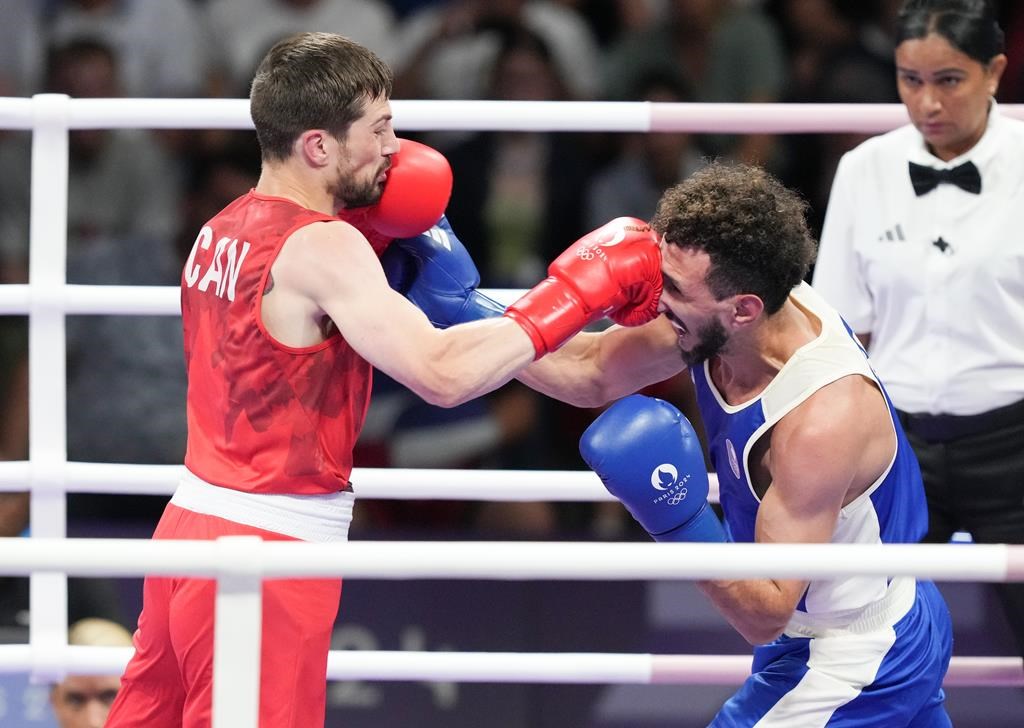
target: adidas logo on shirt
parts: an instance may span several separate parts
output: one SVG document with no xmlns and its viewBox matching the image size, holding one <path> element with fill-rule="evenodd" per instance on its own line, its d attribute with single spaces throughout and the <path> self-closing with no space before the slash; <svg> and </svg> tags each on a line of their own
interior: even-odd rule
<svg viewBox="0 0 1024 728">
<path fill-rule="evenodd" d="M 899 223 L 892 228 L 884 230 L 878 237 L 879 242 L 887 241 L 890 242 L 905 242 L 906 238 Z"/>
</svg>

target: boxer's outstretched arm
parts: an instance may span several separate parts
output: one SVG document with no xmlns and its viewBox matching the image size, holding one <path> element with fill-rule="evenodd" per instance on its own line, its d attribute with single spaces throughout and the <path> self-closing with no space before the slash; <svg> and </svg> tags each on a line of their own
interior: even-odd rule
<svg viewBox="0 0 1024 728">
<path fill-rule="evenodd" d="M 517 375 L 518 379 L 535 390 L 578 407 L 598 407 L 676 375 L 685 368 L 677 344 L 677 336 L 667 319 L 660 317 L 640 327 L 613 326 L 603 332 L 578 334 L 560 349 L 526 368 Z"/>
<path fill-rule="evenodd" d="M 434 405 L 454 406 L 499 387 L 537 355 L 530 338 L 515 321 L 502 317 L 455 326 L 445 330 L 433 327 L 422 312 L 389 286 L 377 257 L 360 232 L 346 222 L 313 223 L 293 233 L 283 247 L 273 267 L 274 286 L 263 302 L 265 324 L 274 336 L 289 344 L 287 337 L 300 322 L 309 329 L 317 329 L 322 321 L 331 320 L 354 350 L 375 366 Z"/>
<path fill-rule="evenodd" d="M 365 359 L 431 403 L 451 407 L 501 386 L 528 362 L 557 348 L 591 321 L 607 312 L 629 311 L 629 315 L 651 315 L 660 291 L 659 257 L 648 227 L 614 222 L 574 243 L 549 269 L 550 276 L 508 308 L 503 316 L 454 326 L 445 330 L 434 328 L 423 313 L 390 287 L 379 261 L 363 234 L 345 221 L 309 224 L 293 233 L 285 243 L 272 267 L 273 285 L 261 303 L 264 322 L 271 333 L 287 345 L 315 345 L 329 333 L 325 321 L 333 322 L 348 342 Z M 577 256 L 578 249 L 590 252 L 601 234 L 620 235 L 601 255 Z"/>
<path fill-rule="evenodd" d="M 632 325 L 628 328 L 616 326 L 601 334 L 579 334 L 562 347 L 518 375 L 523 382 L 541 392 L 578 406 L 599 406 L 677 374 L 683 367 L 672 327 L 663 319 L 648 320 L 656 315 L 657 297 L 655 293 L 660 272 L 651 264 L 638 294 L 633 292 L 633 303 L 613 312 L 612 316 Z M 442 218 L 425 234 L 395 241 L 382 257 L 381 261 L 390 285 L 425 313 L 434 325 L 443 328 L 459 323 L 501 316 L 505 308 L 479 292 L 480 275 L 466 247 L 459 239 L 446 218 Z M 644 284 L 649 286 L 650 294 L 643 295 Z"/>
</svg>

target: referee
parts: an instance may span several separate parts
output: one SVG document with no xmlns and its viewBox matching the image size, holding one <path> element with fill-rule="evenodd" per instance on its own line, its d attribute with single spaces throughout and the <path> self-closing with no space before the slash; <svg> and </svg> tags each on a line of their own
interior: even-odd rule
<svg viewBox="0 0 1024 728">
<path fill-rule="evenodd" d="M 990 3 L 980 0 L 911 0 L 903 5 L 897 23 L 895 56 L 898 90 L 912 123 L 865 142 L 842 157 L 832 187 L 813 284 L 838 309 L 867 347 L 921 463 L 931 521 L 926 542 L 948 542 L 955 530 L 969 531 L 976 542 L 1024 544 L 1024 175 L 1024 123 L 1002 116 L 993 97 L 1007 63 L 1002 34 Z M 1024 651 L 1024 584 L 997 585 L 1021 655 Z"/>
</svg>

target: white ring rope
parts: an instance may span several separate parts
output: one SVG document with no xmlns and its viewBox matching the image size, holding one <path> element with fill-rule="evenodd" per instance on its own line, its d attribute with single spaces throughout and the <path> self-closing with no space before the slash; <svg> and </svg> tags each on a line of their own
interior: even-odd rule
<svg viewBox="0 0 1024 728">
<path fill-rule="evenodd" d="M 150 286 L 66 284 L 45 289 L 41 292 L 23 284 L 0 285 L 0 315 L 23 315 L 31 312 L 33 305 L 45 305 L 68 314 L 166 315 L 180 316 L 180 289 L 175 286 Z M 480 289 L 483 293 L 500 302 L 509 304 L 526 291 L 516 289 Z"/>
<path fill-rule="evenodd" d="M 0 540 L 0 574 L 31 574 L 30 644 L 0 646 L 0 672 L 27 670 L 42 680 L 70 672 L 120 673 L 131 651 L 67 646 L 66 574 L 95 575 L 187 574 L 219 578 L 214 652 L 237 663 L 214 662 L 214 726 L 254 725 L 258 686 L 251 671 L 258 642 L 261 578 L 305 575 L 397 579 L 562 579 L 611 580 L 777 577 L 828 578 L 850 575 L 913 575 L 951 581 L 1024 581 L 1024 547 L 999 545 L 864 545 L 710 544 L 487 542 L 361 542 L 327 545 L 224 539 L 214 542 L 66 539 L 65 493 L 72 492 L 171 494 L 182 467 L 66 462 L 66 398 L 65 383 L 64 321 L 68 314 L 180 315 L 177 287 L 66 285 L 68 129 L 129 128 L 252 129 L 247 99 L 75 99 L 44 93 L 32 98 L 0 98 L 0 128 L 33 131 L 29 285 L 0 285 L 0 315 L 30 315 L 30 460 L 0 463 L 0 491 L 31 490 L 32 538 Z M 903 105 L 677 104 L 638 102 L 394 101 L 392 105 L 398 130 L 430 130 L 771 133 L 883 132 L 908 121 Z M 749 673 L 750 656 L 679 655 L 470 653 L 343 651 L 329 654 L 329 679 L 446 681 L 737 684 Z M 360 497 L 404 499 L 610 501 L 611 497 L 591 472 L 358 469 L 352 475 Z M 1024 675 L 1020 658 L 956 657 L 951 664 L 945 685 L 1023 685 Z M 1006 105 L 1000 111 L 1024 119 L 1024 105 Z M 512 301 L 517 291 L 486 291 L 499 300 Z"/>
<path fill-rule="evenodd" d="M 265 542 L 256 537 L 224 537 L 215 541 L 77 538 L 72 540 L 33 537 L 29 539 L 0 539 L 0 574 L 24 575 L 36 572 L 62 572 L 70 575 L 126 577 L 144 574 L 209 578 L 235 573 L 264 578 L 337 576 L 374 579 L 571 580 L 741 579 L 767 577 L 814 579 L 860 576 L 913 576 L 944 581 L 989 582 L 1024 581 L 1024 546 L 999 544 L 813 544 L 710 543 L 487 541 L 430 542 L 408 541 L 356 541 L 334 544 L 295 542 Z"/>
<path fill-rule="evenodd" d="M 358 497 L 370 499 L 435 500 L 463 500 L 521 502 L 533 501 L 582 502 L 615 501 L 592 471 L 414 469 L 392 468 L 355 468 L 351 475 Z M 185 470 L 181 465 L 116 464 L 69 462 L 61 469 L 50 466 L 37 473 L 30 461 L 0 462 L 0 491 L 24 491 L 31 481 L 33 490 L 49 490 L 63 492 L 171 495 Z M 711 489 L 710 500 L 717 503 L 717 477 L 709 473 Z"/>
<path fill-rule="evenodd" d="M 369 680 L 376 681 L 542 683 L 547 684 L 624 684 L 739 685 L 750 674 L 751 655 L 691 655 L 605 653 L 533 653 L 352 650 L 334 650 L 329 653 L 326 676 L 331 681 Z M 953 657 L 944 682 L 945 687 L 991 686 L 1024 687 L 1024 668 L 1020 657 Z M 132 648 L 69 646 L 58 660 L 68 674 L 87 675 L 120 674 L 133 653 Z M 0 674 L 28 672 L 32 665 L 31 648 L 27 645 L 0 645 Z"/>
<path fill-rule="evenodd" d="M 803 133 L 849 132 L 874 133 L 889 130 L 908 121 L 902 104 L 845 104 L 598 102 L 593 101 L 565 102 L 461 100 L 395 100 L 391 100 L 396 129 L 424 131 L 439 130 L 589 131 L 626 132 Z M 252 129 L 247 99 L 72 99 L 65 119 L 70 129 L 150 128 Z M 54 94 L 41 94 L 33 98 L 0 98 L 0 129 L 33 129 L 40 119 L 34 100 Z M 1024 118 L 1024 105 L 1001 105 L 1001 113 Z"/>
</svg>

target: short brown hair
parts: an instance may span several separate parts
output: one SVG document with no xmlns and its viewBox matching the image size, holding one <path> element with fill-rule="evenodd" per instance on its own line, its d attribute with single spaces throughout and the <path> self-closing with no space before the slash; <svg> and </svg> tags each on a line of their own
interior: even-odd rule
<svg viewBox="0 0 1024 728">
<path fill-rule="evenodd" d="M 329 33 L 299 33 L 277 42 L 259 64 L 250 91 L 250 109 L 264 161 L 286 159 L 296 138 L 308 129 L 324 129 L 338 138 L 344 138 L 351 123 L 362 115 L 368 101 L 391 95 L 393 79 L 391 71 L 381 59 L 368 49 L 343 36 Z"/>
<path fill-rule="evenodd" d="M 668 243 L 704 251 L 710 256 L 711 266 L 707 279 L 708 286 L 717 299 L 743 293 L 753 293 L 763 300 L 767 314 L 775 313 L 782 307 L 790 292 L 807 274 L 816 254 L 816 245 L 806 223 L 807 202 L 763 169 L 753 166 L 715 162 L 666 191 L 659 202 L 652 226 Z"/>
</svg>

